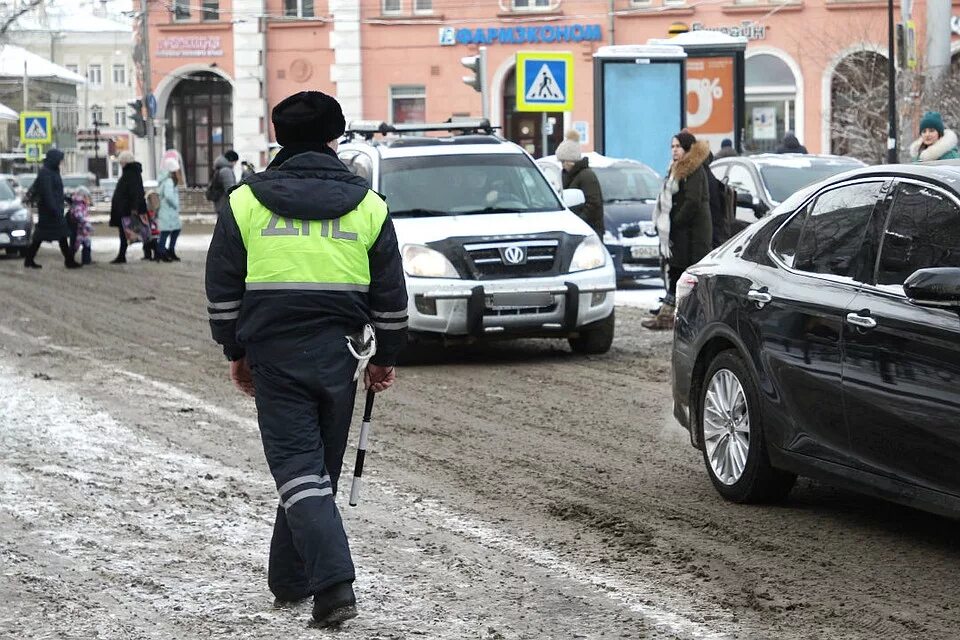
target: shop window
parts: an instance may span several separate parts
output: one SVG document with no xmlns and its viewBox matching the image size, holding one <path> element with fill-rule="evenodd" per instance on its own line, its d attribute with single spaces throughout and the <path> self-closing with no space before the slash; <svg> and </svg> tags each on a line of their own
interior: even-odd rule
<svg viewBox="0 0 960 640">
<path fill-rule="evenodd" d="M 513 0 L 513 9 L 517 11 L 541 11 L 548 10 L 552 8 L 558 8 L 560 4 L 561 0 L 534 0 Z M 555 3 L 555 6 L 551 6 Z"/>
<path fill-rule="evenodd" d="M 395 86 L 391 88 L 390 122 L 394 124 L 415 123 L 426 123 L 426 94 L 424 86 Z"/>
<path fill-rule="evenodd" d="M 413 0 L 414 6 L 414 12 L 420 14 L 425 14 L 433 12 L 433 0 Z"/>
<path fill-rule="evenodd" d="M 118 127 L 122 127 L 126 125 L 126 107 L 114 107 L 114 117 L 113 122 L 114 126 Z"/>
<path fill-rule="evenodd" d="M 102 86 L 103 82 L 102 75 L 102 66 L 98 64 L 92 64 L 88 66 L 87 73 L 87 78 L 89 83 L 94 86 Z"/>
<path fill-rule="evenodd" d="M 173 18 L 178 21 L 189 20 L 191 15 L 191 8 L 190 4 L 192 0 L 173 0 L 173 5 L 172 9 L 173 13 Z"/>
<path fill-rule="evenodd" d="M 887 112 L 887 59 L 875 51 L 863 50 L 850 53 L 837 64 L 831 78 L 831 102 L 829 130 L 832 152 L 838 155 L 849 155 L 871 163 L 883 162 L 887 151 L 886 145 L 888 125 Z M 856 127 L 856 131 L 851 131 L 850 127 Z"/>
<path fill-rule="evenodd" d="M 203 0 L 202 5 L 202 20 L 207 21 L 215 21 L 219 20 L 219 0 Z"/>
<path fill-rule="evenodd" d="M 310 18 L 315 17 L 314 0 L 284 0 L 284 17 L 291 17 Z"/>
<path fill-rule="evenodd" d="M 402 0 L 382 0 L 382 13 L 385 15 L 394 15 L 402 13 Z"/>
<path fill-rule="evenodd" d="M 778 147 L 787 131 L 798 131 L 798 119 L 803 105 L 796 105 L 797 91 L 797 81 L 790 67 L 778 56 L 767 53 L 760 53 L 746 58 L 745 78 L 746 84 L 746 135 L 744 141 L 745 150 L 752 153 L 772 152 Z"/>
</svg>

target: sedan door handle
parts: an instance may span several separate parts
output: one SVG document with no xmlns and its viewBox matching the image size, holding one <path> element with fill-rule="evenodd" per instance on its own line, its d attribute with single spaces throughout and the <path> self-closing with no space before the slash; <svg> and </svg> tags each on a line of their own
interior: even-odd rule
<svg viewBox="0 0 960 640">
<path fill-rule="evenodd" d="M 763 290 L 749 290 L 747 294 L 747 299 L 755 303 L 760 307 L 764 306 L 772 301 L 772 295 Z"/>
<path fill-rule="evenodd" d="M 846 319 L 848 323 L 862 329 L 874 329 L 877 325 L 877 321 L 872 317 L 863 315 L 859 312 L 852 312 L 847 314 Z"/>
</svg>

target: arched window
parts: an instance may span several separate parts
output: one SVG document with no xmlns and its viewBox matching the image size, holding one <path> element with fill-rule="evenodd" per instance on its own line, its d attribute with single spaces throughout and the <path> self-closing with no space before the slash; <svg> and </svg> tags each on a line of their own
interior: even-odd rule
<svg viewBox="0 0 960 640">
<path fill-rule="evenodd" d="M 830 130 L 831 150 L 833 154 L 854 156 L 869 163 L 882 162 L 885 156 L 888 135 L 887 94 L 887 59 L 875 51 L 863 50 L 850 53 L 838 63 L 831 78 L 831 105 Z"/>
<path fill-rule="evenodd" d="M 168 102 L 165 116 L 166 124 L 166 147 L 180 150 L 184 161 L 184 175 L 189 186 L 206 185 L 212 174 L 216 158 L 233 147 L 232 84 L 219 75 L 209 72 L 196 72 L 185 76 L 175 85 Z"/>
<path fill-rule="evenodd" d="M 744 141 L 745 151 L 756 153 L 774 151 L 779 145 L 787 131 L 796 131 L 798 118 L 797 93 L 797 80 L 791 68 L 779 57 L 770 53 L 757 53 L 746 58 L 745 75 L 745 94 L 747 114 L 746 134 Z"/>
</svg>

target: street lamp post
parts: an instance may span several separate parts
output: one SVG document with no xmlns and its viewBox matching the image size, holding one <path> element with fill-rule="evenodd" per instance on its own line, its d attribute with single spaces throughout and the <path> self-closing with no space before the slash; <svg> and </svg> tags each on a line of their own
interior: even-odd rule
<svg viewBox="0 0 960 640">
<path fill-rule="evenodd" d="M 898 163 L 897 132 L 896 87 L 895 37 L 893 0 L 888 0 L 888 118 L 887 162 L 893 164 Z"/>
</svg>

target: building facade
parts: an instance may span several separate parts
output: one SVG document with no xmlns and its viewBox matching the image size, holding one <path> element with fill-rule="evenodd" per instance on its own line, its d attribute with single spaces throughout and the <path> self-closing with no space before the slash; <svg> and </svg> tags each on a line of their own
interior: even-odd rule
<svg viewBox="0 0 960 640">
<path fill-rule="evenodd" d="M 553 151 L 566 129 L 576 124 L 590 149 L 594 119 L 592 58 L 600 47 L 611 44 L 638 44 L 668 36 L 672 29 L 715 30 L 746 38 L 746 111 L 743 126 L 745 148 L 750 151 L 772 150 L 787 131 L 794 131 L 811 152 L 853 152 L 854 145 L 842 135 L 853 109 L 845 83 L 853 76 L 865 84 L 884 83 L 887 42 L 886 2 L 871 0 L 720 0 L 713 2 L 670 0 L 376 0 L 153 0 L 149 1 L 149 51 L 161 138 L 167 146 L 183 149 L 190 184 L 205 184 L 215 157 L 229 147 L 261 167 L 268 161 L 273 138 L 268 109 L 289 93 L 316 88 L 339 96 L 348 118 L 392 122 L 442 121 L 452 117 L 478 117 L 485 112 L 505 136 L 526 146 L 535 155 Z M 541 149 L 542 117 L 516 111 L 515 53 L 522 51 L 570 51 L 574 58 L 573 109 L 548 114 L 549 148 Z M 487 100 L 461 80 L 468 73 L 460 59 L 477 54 L 482 45 L 487 53 Z M 917 42 L 923 43 L 924 0 L 913 3 Z"/>
<path fill-rule="evenodd" d="M 80 157 L 92 160 L 90 164 L 81 168 L 95 170 L 102 178 L 110 175 L 107 158 L 124 150 L 133 150 L 134 138 L 128 129 L 129 101 L 136 97 L 132 56 L 133 48 L 131 24 L 100 16 L 64 8 L 38 10 L 18 18 L 6 35 L 12 42 L 69 70 L 86 78 L 87 82 L 77 89 L 76 120 L 77 151 Z"/>
</svg>

